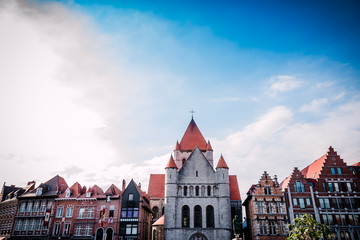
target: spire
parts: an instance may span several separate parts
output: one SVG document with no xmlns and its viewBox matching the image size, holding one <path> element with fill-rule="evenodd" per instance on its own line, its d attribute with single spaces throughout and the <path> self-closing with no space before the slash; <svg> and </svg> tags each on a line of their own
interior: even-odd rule
<svg viewBox="0 0 360 240">
<path fill-rule="evenodd" d="M 177 168 L 177 167 L 174 160 L 172 154 L 166 166 L 165 165 L 165 169 L 170 168 Z"/>
<path fill-rule="evenodd" d="M 213 151 L 212 147 L 210 143 L 210 141 L 208 141 L 207 146 L 207 150 L 212 151 Z"/>
<path fill-rule="evenodd" d="M 224 168 L 229 169 L 229 168 L 224 159 L 222 155 L 222 153 L 217 166 L 216 169 L 219 168 Z"/>
<path fill-rule="evenodd" d="M 180 150 L 180 145 L 178 141 L 177 142 L 174 150 Z"/>
<path fill-rule="evenodd" d="M 180 149 L 183 150 L 187 150 L 191 151 L 196 147 L 194 146 L 198 146 L 200 150 L 207 150 L 207 144 L 203 136 L 197 126 L 194 120 L 195 119 L 192 119 L 185 132 L 181 141 L 180 142 Z"/>
</svg>

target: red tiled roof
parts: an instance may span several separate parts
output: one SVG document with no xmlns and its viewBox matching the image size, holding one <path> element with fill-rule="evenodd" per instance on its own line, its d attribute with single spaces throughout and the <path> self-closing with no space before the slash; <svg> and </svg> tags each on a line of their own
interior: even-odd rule
<svg viewBox="0 0 360 240">
<path fill-rule="evenodd" d="M 174 150 L 180 150 L 180 145 L 178 141 L 177 140 L 176 145 Z"/>
<path fill-rule="evenodd" d="M 207 144 L 203 136 L 197 126 L 194 120 L 192 119 L 187 129 L 184 134 L 182 139 L 180 142 L 180 149 L 183 150 L 187 150 L 191 151 L 196 147 L 194 146 L 198 146 L 200 150 L 207 150 Z"/>
<path fill-rule="evenodd" d="M 174 160 L 172 154 L 166 166 L 165 165 L 165 169 L 168 168 L 177 168 L 177 167 Z"/>
<path fill-rule="evenodd" d="M 89 197 L 94 198 L 106 198 L 106 196 L 101 188 L 96 185 L 95 184 L 94 186 L 90 188 L 86 191 L 87 192 L 83 194 L 78 198 L 86 198 L 86 193 L 88 192 L 91 192 L 91 196 Z"/>
<path fill-rule="evenodd" d="M 153 225 L 153 226 L 160 225 L 164 225 L 164 215 L 162 215 Z"/>
<path fill-rule="evenodd" d="M 230 194 L 230 200 L 241 200 L 241 198 L 238 184 L 237 177 L 236 175 L 229 175 Z"/>
<path fill-rule="evenodd" d="M 216 169 L 219 168 L 224 168 L 229 169 L 229 168 L 224 159 L 222 155 L 221 156 L 217 165 Z"/>
<path fill-rule="evenodd" d="M 115 196 L 117 195 L 121 195 L 122 191 L 117 187 L 113 184 L 106 190 L 105 195 Z"/>
<path fill-rule="evenodd" d="M 213 151 L 212 147 L 210 143 L 210 141 L 208 141 L 207 146 L 207 150 L 212 151 Z"/>
<path fill-rule="evenodd" d="M 352 165 L 353 166 L 360 166 L 360 162 L 358 162 Z"/>
<path fill-rule="evenodd" d="M 328 154 L 327 152 L 326 154 L 321 157 L 302 170 L 301 171 L 305 178 L 310 178 L 317 179 L 319 176 L 321 170 L 324 164 L 324 162 Z"/>
<path fill-rule="evenodd" d="M 150 177 L 148 189 L 148 194 L 150 198 L 164 198 L 165 190 L 165 174 L 150 174 Z"/>
<path fill-rule="evenodd" d="M 82 187 L 81 186 L 77 181 L 76 183 L 75 183 L 69 188 L 70 190 L 70 197 L 73 198 L 79 197 L 81 194 Z M 66 194 L 66 191 L 62 193 L 59 197 L 60 198 L 65 198 Z"/>
</svg>

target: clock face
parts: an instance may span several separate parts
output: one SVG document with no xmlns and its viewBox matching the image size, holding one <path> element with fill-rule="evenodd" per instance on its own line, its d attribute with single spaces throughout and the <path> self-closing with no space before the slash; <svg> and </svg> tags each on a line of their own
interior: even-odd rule
<svg viewBox="0 0 360 240">
<path fill-rule="evenodd" d="M 334 161 L 337 159 L 334 157 L 331 159 Z"/>
</svg>

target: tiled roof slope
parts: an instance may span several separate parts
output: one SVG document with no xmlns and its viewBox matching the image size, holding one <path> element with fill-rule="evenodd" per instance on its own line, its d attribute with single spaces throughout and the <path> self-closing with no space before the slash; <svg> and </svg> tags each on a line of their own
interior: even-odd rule
<svg viewBox="0 0 360 240">
<path fill-rule="evenodd" d="M 230 200 L 241 200 L 241 198 L 238 184 L 237 177 L 236 175 L 229 175 L 230 194 Z"/>
<path fill-rule="evenodd" d="M 122 191 L 117 187 L 113 184 L 106 190 L 105 195 L 114 196 L 120 196 L 122 193 Z"/>
<path fill-rule="evenodd" d="M 164 198 L 165 188 L 165 174 L 150 174 L 150 177 L 148 189 L 148 194 L 150 198 Z"/>
<path fill-rule="evenodd" d="M 56 176 L 52 178 L 46 182 L 41 184 L 35 189 L 26 194 L 24 194 L 20 197 L 34 197 L 36 196 L 36 192 L 38 188 L 42 188 L 42 192 L 41 196 L 47 196 L 51 197 L 58 196 L 62 193 L 65 192 L 68 187 L 68 186 L 65 180 L 61 176 L 57 175 Z"/>
<path fill-rule="evenodd" d="M 160 225 L 164 225 L 164 215 L 163 215 L 152 225 L 155 226 Z"/>
<path fill-rule="evenodd" d="M 174 160 L 172 154 L 166 166 L 164 167 L 167 168 L 177 168 L 177 167 Z"/>
<path fill-rule="evenodd" d="M 185 132 L 181 141 L 180 142 L 180 148 L 181 150 L 192 151 L 197 145 L 200 150 L 207 150 L 208 145 L 200 131 L 196 124 L 194 120 L 192 119 L 188 127 Z"/>
<path fill-rule="evenodd" d="M 70 198 L 75 198 L 79 197 L 82 193 L 82 189 L 81 185 L 77 182 L 75 183 L 69 188 L 70 190 Z M 65 191 L 58 197 L 63 198 L 67 197 L 66 196 L 66 191 Z"/>
<path fill-rule="evenodd" d="M 352 165 L 353 166 L 360 166 L 360 162 L 358 162 Z"/>
</svg>

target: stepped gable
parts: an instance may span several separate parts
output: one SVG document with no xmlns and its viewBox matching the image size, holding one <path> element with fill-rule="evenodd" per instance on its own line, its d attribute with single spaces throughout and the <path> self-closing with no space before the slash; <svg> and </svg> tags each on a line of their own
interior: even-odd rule
<svg viewBox="0 0 360 240">
<path fill-rule="evenodd" d="M 279 186 L 282 191 L 285 191 L 289 184 L 293 178 L 298 179 L 303 179 L 304 177 L 302 173 L 301 173 L 297 167 L 295 167 L 291 175 L 287 177 L 281 182 Z"/>
<path fill-rule="evenodd" d="M 334 151 L 334 148 L 330 146 L 327 153 L 318 159 L 302 170 L 301 171 L 305 178 L 314 179 L 318 179 L 324 168 L 324 164 L 330 160 L 330 158 L 335 161 L 340 161 L 341 165 L 338 164 L 337 166 L 346 166 L 346 164 L 345 164 L 337 153 L 338 152 Z"/>
<path fill-rule="evenodd" d="M 174 160 L 172 154 L 166 166 L 165 165 L 165 169 L 168 168 L 177 168 L 177 167 Z"/>
<path fill-rule="evenodd" d="M 112 196 L 117 197 L 121 195 L 122 193 L 122 191 L 117 187 L 113 184 L 106 190 L 105 195 L 108 196 Z"/>
<path fill-rule="evenodd" d="M 207 150 L 208 145 L 199 129 L 196 124 L 194 120 L 195 119 L 192 119 L 185 132 L 181 141 L 180 142 L 180 150 L 188 151 L 192 151 L 197 145 L 200 150 L 205 151 Z"/>
<path fill-rule="evenodd" d="M 229 175 L 229 179 L 230 195 L 230 200 L 241 200 L 240 192 L 238 184 L 237 177 L 236 175 Z"/>
<path fill-rule="evenodd" d="M 224 159 L 222 155 L 222 153 L 219 160 L 219 161 L 217 165 L 216 169 L 219 168 L 224 168 L 229 169 L 229 168 Z"/>
<path fill-rule="evenodd" d="M 150 198 L 150 199 L 155 198 L 164 198 L 165 196 L 165 174 L 150 174 L 150 177 L 148 189 L 148 194 Z"/>
</svg>

